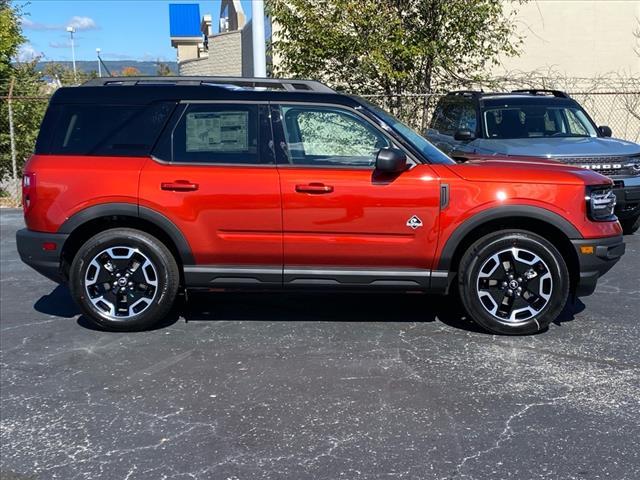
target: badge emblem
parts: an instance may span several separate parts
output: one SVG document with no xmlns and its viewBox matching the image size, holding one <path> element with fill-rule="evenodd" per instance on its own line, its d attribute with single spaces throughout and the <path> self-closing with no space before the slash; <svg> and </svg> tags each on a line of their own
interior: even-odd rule
<svg viewBox="0 0 640 480">
<path fill-rule="evenodd" d="M 407 221 L 406 225 L 414 230 L 418 228 L 423 226 L 423 224 L 420 218 L 415 215 L 414 215 Z"/>
</svg>

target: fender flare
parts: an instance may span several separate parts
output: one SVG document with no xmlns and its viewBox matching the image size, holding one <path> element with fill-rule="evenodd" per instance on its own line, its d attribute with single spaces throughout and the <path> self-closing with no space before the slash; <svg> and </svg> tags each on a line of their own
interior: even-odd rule
<svg viewBox="0 0 640 480">
<path fill-rule="evenodd" d="M 438 264 L 438 270 L 445 271 L 449 271 L 456 250 L 465 237 L 473 230 L 483 224 L 497 219 L 514 217 L 525 218 L 533 218 L 549 224 L 553 226 L 563 233 L 569 239 L 579 239 L 583 238 L 577 228 L 567 220 L 558 214 L 546 209 L 539 207 L 524 205 L 507 205 L 488 209 L 478 213 L 466 220 L 454 230 L 447 240 L 441 252 Z"/>
<path fill-rule="evenodd" d="M 183 265 L 194 265 L 195 261 L 189 243 L 180 230 L 172 221 L 162 214 L 150 208 L 130 203 L 110 203 L 96 205 L 86 208 L 76 213 L 67 219 L 58 229 L 58 233 L 70 234 L 79 227 L 95 218 L 121 215 L 140 218 L 145 220 L 151 223 L 168 235 L 175 245 L 182 261 Z"/>
</svg>

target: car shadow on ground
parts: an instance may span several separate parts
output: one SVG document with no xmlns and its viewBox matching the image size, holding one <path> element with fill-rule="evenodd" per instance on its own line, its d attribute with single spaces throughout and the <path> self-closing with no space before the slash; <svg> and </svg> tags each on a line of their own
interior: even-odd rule
<svg viewBox="0 0 640 480">
<path fill-rule="evenodd" d="M 212 321 L 312 321 L 355 322 L 433 322 L 437 320 L 452 328 L 478 333 L 490 334 L 467 317 L 461 306 L 460 300 L 455 295 L 443 296 L 416 294 L 324 293 L 286 293 L 272 292 L 246 293 L 189 293 L 188 299 L 181 295 L 170 315 L 154 327 L 154 330 L 168 327 L 182 319 L 187 322 Z M 52 292 L 41 297 L 34 305 L 35 310 L 45 314 L 68 318 L 78 317 L 77 324 L 90 330 L 102 330 L 84 316 L 74 302 L 67 287 L 59 284 Z M 570 302 L 554 323 L 559 326 L 574 319 L 575 314 L 580 313 L 585 307 L 581 301 Z"/>
</svg>

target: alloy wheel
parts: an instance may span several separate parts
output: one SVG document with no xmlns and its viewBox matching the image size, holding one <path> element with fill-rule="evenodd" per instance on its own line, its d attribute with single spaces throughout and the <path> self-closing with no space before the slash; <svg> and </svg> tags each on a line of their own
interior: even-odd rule
<svg viewBox="0 0 640 480">
<path fill-rule="evenodd" d="M 512 247 L 498 252 L 487 259 L 480 268 L 477 281 L 477 294 L 481 303 L 487 312 L 499 320 L 515 323 L 525 321 L 539 314 L 549 302 L 553 289 L 553 282 L 550 269 L 546 263 L 536 254 L 527 249 Z"/>
<path fill-rule="evenodd" d="M 153 304 L 158 292 L 158 276 L 156 268 L 148 256 L 138 249 L 126 246 L 114 246 L 103 250 L 94 257 L 88 266 L 85 275 L 85 288 L 88 298 L 95 308 L 104 316 L 111 320 L 125 320 L 141 313 Z"/>
</svg>

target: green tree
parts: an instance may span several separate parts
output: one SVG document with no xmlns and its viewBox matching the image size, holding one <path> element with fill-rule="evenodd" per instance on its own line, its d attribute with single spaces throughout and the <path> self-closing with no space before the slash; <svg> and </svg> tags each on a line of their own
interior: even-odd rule
<svg viewBox="0 0 640 480">
<path fill-rule="evenodd" d="M 172 72 L 169 66 L 165 63 L 158 60 L 157 62 L 157 66 L 156 75 L 159 76 L 168 76 L 172 75 Z"/>
<path fill-rule="evenodd" d="M 47 77 L 57 82 L 62 86 L 66 86 L 79 85 L 92 78 L 97 78 L 98 74 L 95 70 L 88 72 L 77 70 L 75 76 L 72 67 L 66 64 L 55 62 L 47 62 L 42 69 L 42 73 L 44 77 Z"/>
<path fill-rule="evenodd" d="M 276 74 L 320 79 L 339 89 L 362 94 L 383 94 L 398 100 L 389 107 L 396 113 L 403 109 L 402 100 L 398 95 L 405 93 L 428 93 L 465 85 L 485 79 L 487 67 L 498 62 L 500 54 L 513 55 L 517 53 L 520 40 L 516 35 L 513 15 L 503 13 L 504 0 L 267 0 L 267 10 L 275 22 L 272 55 L 280 60 L 275 69 Z"/>
<path fill-rule="evenodd" d="M 12 84 L 11 105 L 13 116 L 14 135 L 18 172 L 21 172 L 25 161 L 33 151 L 34 146 L 41 120 L 47 105 L 47 96 L 46 85 L 37 69 L 37 58 L 27 62 L 16 62 L 16 56 L 20 47 L 25 41 L 21 29 L 19 19 L 23 14 L 22 10 L 18 7 L 11 5 L 8 1 L 0 0 L 0 97 L 0 166 L 0 180 L 4 179 L 12 174 L 12 166 L 9 121 L 9 103 L 8 94 Z"/>
<path fill-rule="evenodd" d="M 0 81 L 4 84 L 7 79 L 11 76 L 12 68 L 11 64 L 12 60 L 16 55 L 20 46 L 25 40 L 22 34 L 19 21 L 20 12 L 17 7 L 13 7 L 9 4 L 9 0 L 0 0 Z M 7 87 L 3 84 L 1 88 L 6 89 Z"/>
</svg>

